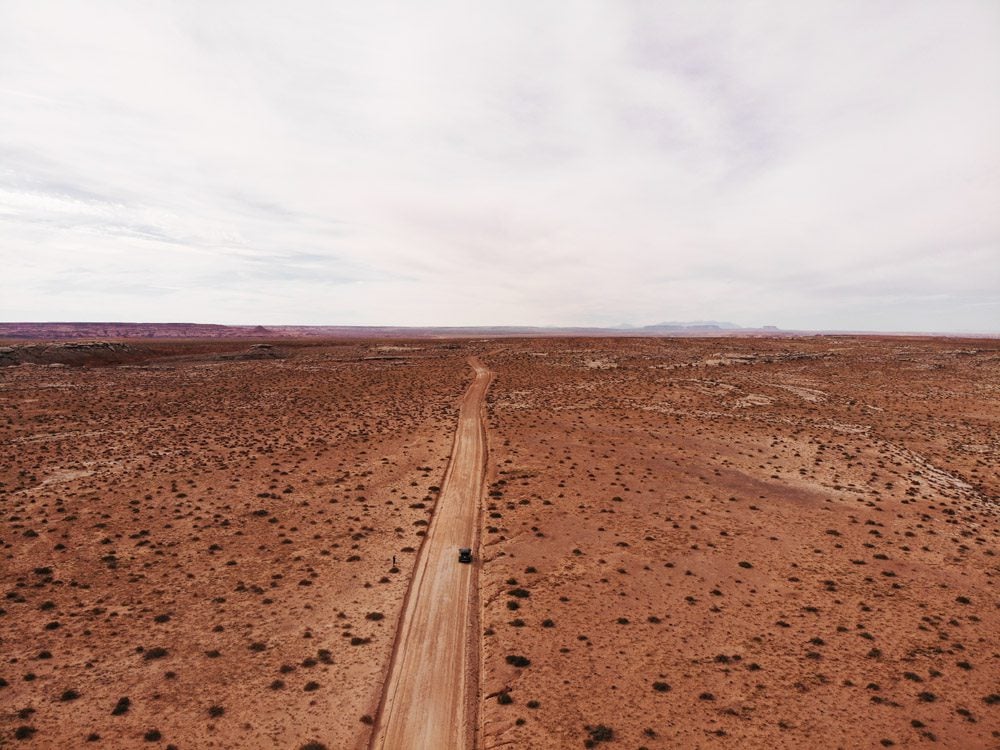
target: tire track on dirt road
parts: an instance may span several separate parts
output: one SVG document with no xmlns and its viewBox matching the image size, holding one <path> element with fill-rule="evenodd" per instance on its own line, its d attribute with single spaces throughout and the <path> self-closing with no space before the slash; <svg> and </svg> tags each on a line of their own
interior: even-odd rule
<svg viewBox="0 0 1000 750">
<path fill-rule="evenodd" d="M 493 373 L 476 358 L 469 358 L 476 376 L 463 397 L 452 452 L 428 531 L 418 557 L 398 627 L 389 669 L 370 742 L 371 750 L 448 750 L 472 747 L 477 729 L 478 671 L 478 520 L 487 454 L 483 406 Z M 473 547 L 473 565 L 458 563 L 458 548 Z"/>
</svg>

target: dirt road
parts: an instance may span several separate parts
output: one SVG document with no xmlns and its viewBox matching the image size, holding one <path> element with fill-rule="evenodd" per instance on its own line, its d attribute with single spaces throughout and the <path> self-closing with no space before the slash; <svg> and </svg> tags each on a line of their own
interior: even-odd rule
<svg viewBox="0 0 1000 750">
<path fill-rule="evenodd" d="M 422 546 L 400 623 L 388 676 L 370 747 L 388 750 L 456 749 L 471 747 L 476 723 L 475 692 L 478 663 L 477 634 L 473 629 L 478 617 L 476 582 L 478 559 L 476 540 L 479 499 L 482 493 L 486 451 L 482 406 L 493 374 L 477 360 L 469 359 L 476 376 L 463 398 L 452 454 L 428 534 Z M 471 566 L 457 562 L 458 547 L 473 547 L 477 562 Z"/>
</svg>

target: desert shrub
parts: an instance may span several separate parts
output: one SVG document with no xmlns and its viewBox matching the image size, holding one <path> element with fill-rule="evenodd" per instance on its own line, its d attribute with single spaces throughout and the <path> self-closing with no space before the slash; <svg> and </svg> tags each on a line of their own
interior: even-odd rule
<svg viewBox="0 0 1000 750">
<path fill-rule="evenodd" d="M 129 711 L 131 701 L 128 697 L 121 697 L 116 704 L 111 713 L 114 716 L 118 716 L 123 715 Z"/>
<path fill-rule="evenodd" d="M 144 740 L 148 742 L 157 742 L 162 739 L 162 735 L 160 731 L 156 729 L 151 729 L 146 731 L 144 735 Z"/>
<path fill-rule="evenodd" d="M 78 699 L 80 695 L 78 691 L 74 689 L 66 689 L 61 695 L 59 700 L 64 702 L 71 701 Z"/>
<path fill-rule="evenodd" d="M 508 705 L 513 703 L 513 699 L 508 692 L 500 692 L 497 697 L 497 702 L 501 705 Z"/>
<path fill-rule="evenodd" d="M 528 667 L 531 663 L 530 659 L 519 655 L 508 655 L 506 658 L 506 662 L 511 665 L 520 668 Z"/>
<path fill-rule="evenodd" d="M 143 656 L 143 660 L 154 660 L 166 657 L 168 654 L 168 649 L 161 647 L 153 647 L 144 651 Z"/>
<path fill-rule="evenodd" d="M 586 725 L 585 729 L 588 733 L 589 737 L 584 743 L 585 747 L 590 748 L 602 742 L 611 742 L 614 738 L 614 731 L 609 727 L 602 724 L 594 726 Z"/>
<path fill-rule="evenodd" d="M 209 717 L 216 718 L 220 717 L 224 715 L 225 711 L 224 707 L 217 705 L 212 705 L 208 710 Z"/>
<path fill-rule="evenodd" d="M 654 691 L 661 692 L 667 692 L 672 688 L 668 683 L 660 681 L 652 682 L 652 687 Z"/>
</svg>

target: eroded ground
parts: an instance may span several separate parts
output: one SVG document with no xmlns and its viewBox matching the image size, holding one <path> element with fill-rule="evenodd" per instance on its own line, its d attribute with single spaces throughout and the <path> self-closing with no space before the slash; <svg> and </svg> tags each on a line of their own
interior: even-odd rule
<svg viewBox="0 0 1000 750">
<path fill-rule="evenodd" d="M 520 342 L 486 359 L 498 375 L 489 395 L 492 482 L 483 520 L 483 710 L 485 747 L 608 748 L 1000 747 L 1000 595 L 998 591 L 1000 356 L 996 342 L 832 337 L 794 340 Z"/>
<path fill-rule="evenodd" d="M 159 343 L 113 352 L 120 358 L 147 357 L 137 364 L 108 367 L 27 366 L 0 368 L 0 746 L 57 747 L 297 748 L 311 741 L 336 749 L 366 745 L 409 576 L 451 447 L 459 397 L 472 376 L 461 353 L 438 345 L 259 347 L 238 344 Z M 94 356 L 77 346 L 71 357 Z"/>
</svg>

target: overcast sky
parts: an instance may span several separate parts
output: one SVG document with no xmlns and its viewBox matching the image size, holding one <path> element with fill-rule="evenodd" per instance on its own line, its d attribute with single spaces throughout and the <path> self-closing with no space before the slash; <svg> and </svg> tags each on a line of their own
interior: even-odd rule
<svg viewBox="0 0 1000 750">
<path fill-rule="evenodd" d="M 784 328 L 967 331 L 1000 331 L 1000 1 L 879 2 L 580 2 L 178 2 L 0 0 L 0 320 L 106 320 L 405 325 L 606 325 L 713 319 Z"/>
</svg>

